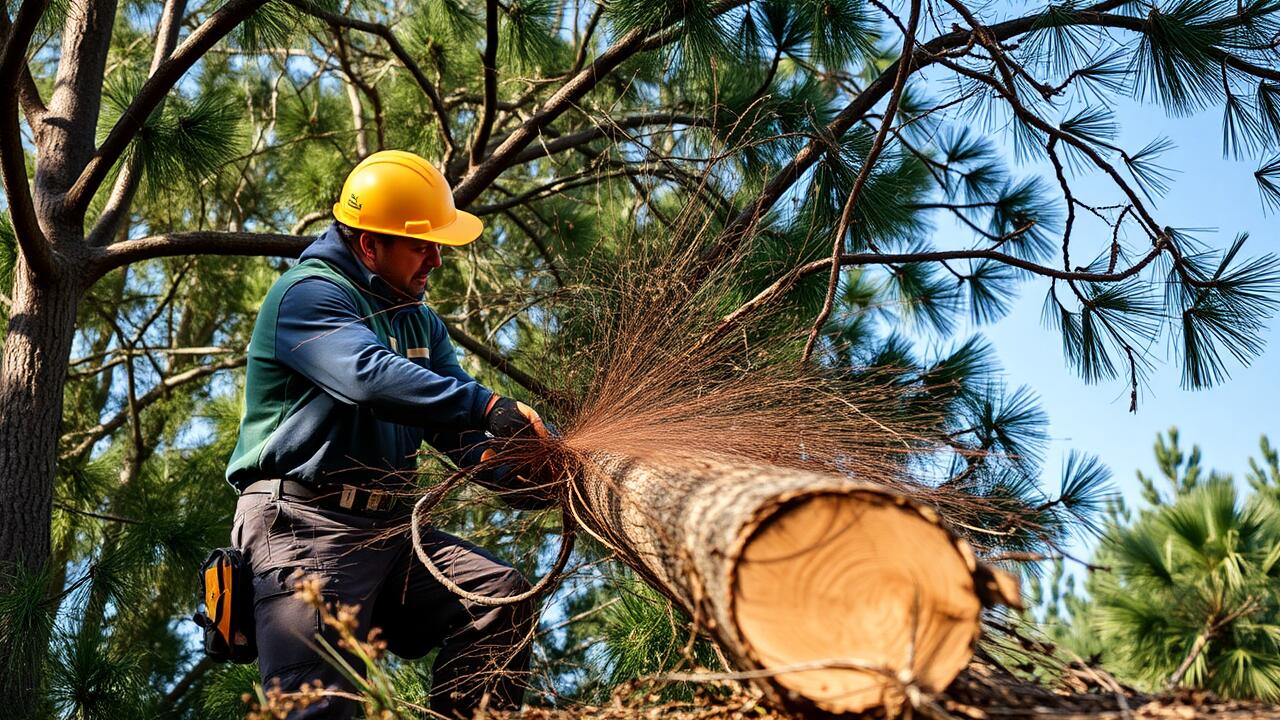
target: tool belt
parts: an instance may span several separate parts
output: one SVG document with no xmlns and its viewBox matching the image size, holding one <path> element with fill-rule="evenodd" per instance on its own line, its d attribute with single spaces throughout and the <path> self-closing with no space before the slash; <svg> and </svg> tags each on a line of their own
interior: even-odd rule
<svg viewBox="0 0 1280 720">
<path fill-rule="evenodd" d="M 286 497 L 324 508 L 380 518 L 407 514 L 412 507 L 414 499 L 407 494 L 382 489 L 340 484 L 314 486 L 289 480 L 269 479 L 252 482 L 241 491 L 241 495 L 256 494 L 269 494 L 276 498 Z"/>
<path fill-rule="evenodd" d="M 252 574 L 241 553 L 233 548 L 220 548 L 212 551 L 200 569 L 204 610 L 195 612 L 192 619 L 203 629 L 203 642 L 206 655 L 215 662 L 252 663 L 258 656 L 254 630 Z"/>
</svg>

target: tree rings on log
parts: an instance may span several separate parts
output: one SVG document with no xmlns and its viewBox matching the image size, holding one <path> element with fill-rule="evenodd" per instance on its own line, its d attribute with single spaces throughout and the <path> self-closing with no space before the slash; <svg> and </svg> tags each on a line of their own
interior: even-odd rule
<svg viewBox="0 0 1280 720">
<path fill-rule="evenodd" d="M 732 669 L 755 683 L 773 703 L 844 714 L 903 703 L 907 687 L 930 693 L 943 690 L 968 663 L 979 631 L 982 605 L 1019 603 L 1016 579 L 976 561 L 966 541 L 951 534 L 931 508 L 916 504 L 892 487 L 794 468 L 756 464 L 729 456 L 704 454 L 692 458 L 673 450 L 661 458 L 636 459 L 595 452 L 571 481 L 568 502 L 581 527 L 692 616 L 695 623 L 719 645 Z"/>
<path fill-rule="evenodd" d="M 889 493 L 862 490 L 842 493 L 823 492 L 795 497 L 769 508 L 762 508 L 753 527 L 744 528 L 745 540 L 731 570 L 732 612 L 745 653 L 759 667 L 770 672 L 769 681 L 789 701 L 800 700 L 832 713 L 858 712 L 881 705 L 900 706 L 904 685 L 911 684 L 929 693 L 943 690 L 969 662 L 980 625 L 981 606 L 975 586 L 976 563 L 968 547 L 939 524 L 935 513 Z"/>
</svg>

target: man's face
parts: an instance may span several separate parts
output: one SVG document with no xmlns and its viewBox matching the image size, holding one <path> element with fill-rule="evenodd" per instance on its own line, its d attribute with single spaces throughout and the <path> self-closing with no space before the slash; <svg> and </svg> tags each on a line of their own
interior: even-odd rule
<svg viewBox="0 0 1280 720">
<path fill-rule="evenodd" d="M 415 300 L 420 299 L 425 291 L 428 274 L 442 264 L 440 247 L 437 243 L 395 236 L 381 236 L 376 239 L 373 234 L 365 232 L 360 237 L 361 259 L 368 268 L 377 274 L 394 289 Z"/>
</svg>

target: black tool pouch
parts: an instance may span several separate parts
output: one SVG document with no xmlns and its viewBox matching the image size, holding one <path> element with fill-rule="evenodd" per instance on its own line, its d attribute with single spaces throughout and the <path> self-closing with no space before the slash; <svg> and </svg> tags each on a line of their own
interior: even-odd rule
<svg viewBox="0 0 1280 720">
<path fill-rule="evenodd" d="M 219 548 L 211 552 L 200 570 L 203 592 L 204 609 L 195 613 L 193 619 L 203 630 L 204 648 L 207 656 L 216 662 L 252 663 L 257 657 L 253 620 L 252 576 L 242 554 L 234 548 Z"/>
</svg>

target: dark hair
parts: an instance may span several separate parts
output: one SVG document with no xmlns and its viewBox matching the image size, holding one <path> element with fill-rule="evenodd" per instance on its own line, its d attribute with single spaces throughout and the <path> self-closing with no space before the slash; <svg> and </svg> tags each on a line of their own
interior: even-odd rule
<svg viewBox="0 0 1280 720">
<path fill-rule="evenodd" d="M 354 245 L 358 239 L 360 231 L 357 230 L 340 222 L 335 221 L 334 224 L 339 235 L 343 241 L 349 245 Z"/>
<path fill-rule="evenodd" d="M 340 222 L 335 221 L 334 224 L 339 235 L 347 246 L 354 252 L 359 252 L 359 238 L 362 233 L 367 232 L 375 238 L 375 242 L 380 243 L 392 242 L 393 237 L 376 232 L 366 231 L 346 225 Z"/>
</svg>

